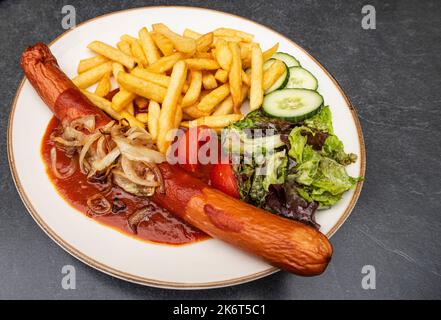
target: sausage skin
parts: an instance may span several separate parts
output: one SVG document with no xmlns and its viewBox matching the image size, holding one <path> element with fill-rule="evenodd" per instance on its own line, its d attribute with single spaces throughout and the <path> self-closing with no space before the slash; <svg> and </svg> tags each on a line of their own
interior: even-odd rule
<svg viewBox="0 0 441 320">
<path fill-rule="evenodd" d="M 333 250 L 329 241 L 323 234 L 311 227 L 295 221 L 280 217 L 231 197 L 211 187 L 177 167 L 167 163 L 159 164 L 165 183 L 165 194 L 155 193 L 153 201 L 211 236 L 222 240 L 264 259 L 273 265 L 293 273 L 304 276 L 312 276 L 321 274 L 326 268 L 331 258 Z M 27 77 L 43 100 L 60 120 L 70 120 L 89 115 L 95 115 L 97 120 L 97 126 L 101 126 L 112 120 L 105 113 L 93 105 L 75 86 L 72 82 L 60 69 L 55 58 L 46 45 L 39 43 L 25 51 L 21 59 L 21 65 Z"/>
</svg>

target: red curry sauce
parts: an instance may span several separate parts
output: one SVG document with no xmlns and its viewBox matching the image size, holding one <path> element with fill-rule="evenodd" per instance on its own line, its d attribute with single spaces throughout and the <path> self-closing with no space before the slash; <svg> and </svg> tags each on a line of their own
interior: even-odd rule
<svg viewBox="0 0 441 320">
<path fill-rule="evenodd" d="M 149 199 L 131 195 L 115 186 L 106 198 L 112 204 L 116 198 L 124 203 L 125 209 L 116 213 L 112 212 L 104 216 L 92 216 L 87 204 L 87 199 L 92 196 L 98 193 L 103 188 L 98 184 L 87 181 L 86 177 L 78 168 L 74 174 L 66 179 L 59 179 L 52 173 L 50 151 L 54 145 L 50 138 L 51 134 L 60 124 L 59 120 L 53 116 L 47 128 L 42 142 L 41 153 L 47 169 L 47 174 L 59 193 L 69 204 L 89 217 L 103 224 L 114 228 L 121 232 L 143 240 L 172 245 L 182 245 L 209 238 L 206 234 L 184 222 L 167 211 L 158 206 L 153 212 L 149 213 L 148 219 L 140 223 L 137 229 L 137 234 L 134 234 L 129 227 L 126 219 L 137 210 L 143 208 L 152 203 Z M 69 165 L 70 159 L 62 152 L 57 150 L 57 161 L 58 169 L 62 171 L 63 166 Z"/>
</svg>

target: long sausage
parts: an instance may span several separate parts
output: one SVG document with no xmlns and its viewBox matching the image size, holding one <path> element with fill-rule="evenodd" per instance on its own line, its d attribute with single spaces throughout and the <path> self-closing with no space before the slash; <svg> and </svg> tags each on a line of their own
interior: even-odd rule
<svg viewBox="0 0 441 320">
<path fill-rule="evenodd" d="M 167 163 L 162 163 L 159 167 L 164 178 L 166 190 L 165 194 L 157 193 L 152 197 L 155 202 L 194 226 L 214 237 L 229 243 L 264 259 L 273 265 L 294 273 L 305 276 L 311 276 L 321 274 L 326 268 L 332 256 L 332 247 L 327 238 L 322 233 L 307 225 L 280 217 L 231 197 L 211 187 L 180 169 Z M 46 45 L 39 43 L 24 52 L 21 61 L 22 67 L 27 77 L 42 98 L 60 120 L 66 119 L 70 120 L 87 115 L 96 115 L 98 126 L 106 124 L 110 119 L 107 115 L 92 104 L 75 86 L 71 81 L 60 69 L 55 58 Z"/>
</svg>

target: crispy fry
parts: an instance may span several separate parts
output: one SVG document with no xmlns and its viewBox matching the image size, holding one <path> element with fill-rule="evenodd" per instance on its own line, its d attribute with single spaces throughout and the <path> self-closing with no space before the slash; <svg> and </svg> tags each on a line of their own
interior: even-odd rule
<svg viewBox="0 0 441 320">
<path fill-rule="evenodd" d="M 119 62 L 120 63 L 126 67 L 130 69 L 134 68 L 136 63 L 135 59 L 134 58 L 127 55 L 121 51 L 100 41 L 94 41 L 88 45 L 88 48 L 93 51 L 104 56 L 113 61 Z"/>
<path fill-rule="evenodd" d="M 160 107 L 159 103 L 153 100 L 150 100 L 148 111 L 148 130 L 151 135 L 153 140 L 157 140 L 159 125 Z"/>
<path fill-rule="evenodd" d="M 121 63 L 115 62 L 113 62 L 112 65 L 112 71 L 113 77 L 117 80 L 119 72 L 125 72 L 125 70 Z"/>
<path fill-rule="evenodd" d="M 129 56 L 133 55 L 132 54 L 131 47 L 130 48 L 130 43 L 126 41 L 121 40 L 121 41 L 117 43 L 117 48 L 122 52 Z"/>
<path fill-rule="evenodd" d="M 131 43 L 131 49 L 132 55 L 138 62 L 138 64 L 140 64 L 143 66 L 148 66 L 148 64 L 149 64 L 139 41 L 137 40 L 136 40 Z"/>
<path fill-rule="evenodd" d="M 124 110 L 120 112 L 122 118 L 127 120 L 128 121 L 130 126 L 132 127 L 136 127 L 145 128 L 145 125 L 128 112 Z"/>
<path fill-rule="evenodd" d="M 130 114 L 133 116 L 135 115 L 135 109 L 133 100 L 126 106 L 125 110 Z"/>
<path fill-rule="evenodd" d="M 234 109 L 235 113 L 240 113 L 241 102 L 242 90 L 242 66 L 240 54 L 240 49 L 237 43 L 230 42 L 228 45 L 232 54 L 232 61 L 229 76 L 230 90 L 233 101 Z"/>
<path fill-rule="evenodd" d="M 182 107 L 184 108 L 191 105 L 195 104 L 199 97 L 201 92 L 202 84 L 202 73 L 203 72 L 194 70 L 190 72 L 191 81 L 188 89 L 182 101 Z"/>
<path fill-rule="evenodd" d="M 104 63 L 109 61 L 106 57 L 99 55 L 91 58 L 85 59 L 84 59 L 80 61 L 78 66 L 77 73 L 79 74 L 83 73 L 100 65 Z"/>
<path fill-rule="evenodd" d="M 72 80 L 74 84 L 78 87 L 82 89 L 85 89 L 91 86 L 99 81 L 104 75 L 112 70 L 112 66 L 111 62 L 107 62 L 102 64 L 79 75 Z"/>
<path fill-rule="evenodd" d="M 152 38 L 156 45 L 165 57 L 174 53 L 174 47 L 172 42 L 167 38 L 161 34 L 153 31 L 154 32 L 150 32 Z"/>
<path fill-rule="evenodd" d="M 169 86 L 170 82 L 170 77 L 163 74 L 156 73 L 147 71 L 147 69 L 137 67 L 131 71 L 131 74 L 144 80 L 154 83 L 163 87 L 166 88 Z"/>
<path fill-rule="evenodd" d="M 242 63 L 242 67 L 245 68 L 249 68 L 251 65 L 251 59 L 253 43 L 240 43 L 239 45 L 240 47 Z"/>
<path fill-rule="evenodd" d="M 228 79 L 228 73 L 227 71 L 222 69 L 218 69 L 215 74 L 215 79 L 223 83 L 226 83 Z"/>
<path fill-rule="evenodd" d="M 211 46 L 213 42 L 214 38 L 214 37 L 213 33 L 208 33 L 196 39 L 196 50 L 199 52 L 206 52 Z"/>
<path fill-rule="evenodd" d="M 263 91 L 263 60 L 262 51 L 258 45 L 257 45 L 252 48 L 252 56 L 251 75 L 250 98 L 250 107 L 251 111 L 257 110 L 262 104 L 264 92 Z"/>
<path fill-rule="evenodd" d="M 213 74 L 206 72 L 204 72 L 202 77 L 202 81 L 204 89 L 209 90 L 213 89 L 217 87 L 217 82 Z"/>
<path fill-rule="evenodd" d="M 279 47 L 279 43 L 276 43 L 274 46 L 267 50 L 268 51 L 263 52 L 263 61 L 265 62 L 271 58 L 277 51 Z"/>
<path fill-rule="evenodd" d="M 242 38 L 234 36 L 217 36 L 214 38 L 214 42 L 216 45 L 217 41 L 222 40 L 229 42 L 233 42 L 240 43 L 242 40 Z"/>
<path fill-rule="evenodd" d="M 117 111 L 121 111 L 127 107 L 135 98 L 136 96 L 135 94 L 124 89 L 120 89 L 120 90 L 112 99 L 112 107 Z"/>
<path fill-rule="evenodd" d="M 159 120 L 159 129 L 157 145 L 160 151 L 165 154 L 171 142 L 169 138 L 168 140 L 169 131 L 174 128 L 174 125 L 176 109 L 187 74 L 187 64 L 183 61 L 178 61 L 174 66 L 172 71 L 170 84 L 167 90 L 166 96 L 163 100 L 163 102 Z"/>
<path fill-rule="evenodd" d="M 184 31 L 183 36 L 187 38 L 190 38 L 195 40 L 201 37 L 203 35 L 201 34 L 196 32 L 190 29 L 186 28 Z"/>
<path fill-rule="evenodd" d="M 254 38 L 255 37 L 251 34 L 241 31 L 233 29 L 227 28 L 218 28 L 213 32 L 215 36 L 219 36 L 234 37 L 239 37 L 245 42 L 252 42 Z"/>
<path fill-rule="evenodd" d="M 208 94 L 203 98 L 201 100 L 197 106 L 201 111 L 209 113 L 230 94 L 230 89 L 228 84 L 225 84 L 215 89 Z"/>
<path fill-rule="evenodd" d="M 148 103 L 149 103 L 147 99 L 143 97 L 138 97 L 140 96 L 136 97 L 134 101 L 137 107 L 142 110 L 142 109 L 146 109 L 148 107 Z"/>
<path fill-rule="evenodd" d="M 142 79 L 132 75 L 121 71 L 118 75 L 118 81 L 122 87 L 131 92 L 135 93 L 140 96 L 157 101 L 160 103 L 162 103 L 166 95 L 167 91 L 164 87 L 158 85 L 151 82 L 146 81 Z"/>
<path fill-rule="evenodd" d="M 252 85 L 251 84 L 251 73 L 250 71 L 252 70 L 247 70 L 247 72 L 246 72 L 242 70 L 242 79 L 243 83 L 247 85 L 248 86 Z"/>
<path fill-rule="evenodd" d="M 175 64 L 184 57 L 182 53 L 176 53 L 171 55 L 162 57 L 157 61 L 148 67 L 147 70 L 151 72 L 159 73 L 163 73 L 167 71 L 172 69 Z"/>
<path fill-rule="evenodd" d="M 163 35 L 169 39 L 173 44 L 177 51 L 181 51 L 180 52 L 193 54 L 196 50 L 196 42 L 195 40 L 190 38 L 186 38 L 170 30 L 168 27 L 161 23 L 157 24 L 153 24 L 153 30 Z"/>
<path fill-rule="evenodd" d="M 232 54 L 227 42 L 223 40 L 217 42 L 215 52 L 216 59 L 222 69 L 229 71 L 232 60 Z"/>
<path fill-rule="evenodd" d="M 128 42 L 129 44 L 133 44 L 132 43 L 137 41 L 138 39 L 134 37 L 127 34 L 125 34 L 121 36 L 120 39 L 122 41 Z"/>
<path fill-rule="evenodd" d="M 110 77 L 111 73 L 110 71 L 103 76 L 99 82 L 97 88 L 96 86 L 95 94 L 102 97 L 106 96 L 110 91 L 111 87 Z"/>
<path fill-rule="evenodd" d="M 191 58 L 185 60 L 190 70 L 216 70 L 220 68 L 219 64 L 215 60 L 211 59 L 197 58 Z"/>
<path fill-rule="evenodd" d="M 212 59 L 213 59 L 213 55 L 209 52 L 197 52 L 193 55 L 193 58 Z"/>
<path fill-rule="evenodd" d="M 187 107 L 183 110 L 185 114 L 189 116 L 193 119 L 202 117 L 210 115 L 209 114 L 209 113 L 201 111 L 197 106 L 197 104 Z"/>
<path fill-rule="evenodd" d="M 176 110 L 174 122 L 174 128 L 179 128 L 180 125 L 183 117 L 183 110 L 181 106 L 179 105 L 177 105 Z"/>
<path fill-rule="evenodd" d="M 223 128 L 231 124 L 241 120 L 244 116 L 241 114 L 228 114 L 230 115 L 212 116 L 207 116 L 199 118 L 195 120 L 191 121 L 188 122 L 188 127 L 198 126 L 205 125 L 211 128 Z M 186 126 L 185 121 L 182 126 Z"/>
<path fill-rule="evenodd" d="M 141 45 L 148 62 L 150 65 L 154 63 L 158 60 L 159 60 L 160 56 L 159 52 L 150 34 L 147 29 L 147 28 L 143 27 L 139 32 L 139 37 Z"/>
<path fill-rule="evenodd" d="M 81 90 L 81 91 L 90 101 L 90 102 L 105 112 L 111 117 L 116 120 L 121 120 L 122 116 L 116 111 L 112 108 L 112 103 L 106 99 L 96 95 L 86 90 Z"/>
<path fill-rule="evenodd" d="M 234 111 L 233 105 L 233 101 L 231 95 L 228 97 L 223 101 L 218 106 L 212 114 L 213 115 L 225 115 L 230 114 Z M 241 105 L 247 96 L 248 92 L 248 87 L 245 85 L 242 86 L 242 90 Z"/>
<path fill-rule="evenodd" d="M 148 113 L 139 113 L 136 115 L 136 119 L 144 124 L 148 124 Z"/>
<path fill-rule="evenodd" d="M 271 87 L 283 74 L 285 71 L 286 67 L 285 65 L 282 61 L 278 60 L 274 60 L 274 62 L 269 66 L 267 70 L 264 71 L 263 80 L 263 88 L 265 91 Z"/>
</svg>

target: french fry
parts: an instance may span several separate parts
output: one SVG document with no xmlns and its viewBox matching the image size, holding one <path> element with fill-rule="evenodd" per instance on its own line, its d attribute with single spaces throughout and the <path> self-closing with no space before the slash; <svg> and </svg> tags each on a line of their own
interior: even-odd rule
<svg viewBox="0 0 441 320">
<path fill-rule="evenodd" d="M 250 43 L 241 43 L 239 44 L 240 48 L 242 63 L 242 67 L 245 68 L 249 68 L 251 65 L 252 45 L 251 43 Z"/>
<path fill-rule="evenodd" d="M 77 71 L 78 75 L 79 74 L 83 73 L 100 65 L 109 61 L 106 57 L 99 55 L 94 57 L 86 59 L 80 60 Z"/>
<path fill-rule="evenodd" d="M 139 110 L 145 109 L 147 108 L 149 103 L 147 99 L 143 97 L 138 97 L 140 96 L 136 97 L 134 101 Z"/>
<path fill-rule="evenodd" d="M 203 35 L 190 29 L 186 28 L 184 31 L 183 36 L 187 38 L 190 38 L 195 40 L 201 37 Z"/>
<path fill-rule="evenodd" d="M 89 49 L 113 61 L 119 62 L 127 68 L 131 69 L 135 67 L 136 62 L 134 58 L 111 46 L 99 41 L 94 41 L 88 45 Z"/>
<path fill-rule="evenodd" d="M 225 115 L 230 114 L 234 111 L 233 105 L 233 101 L 231 95 L 230 96 L 225 99 L 225 100 L 221 102 L 212 114 L 213 115 Z M 241 105 L 247 96 L 248 92 L 248 88 L 245 84 L 242 87 L 242 94 Z"/>
<path fill-rule="evenodd" d="M 208 33 L 196 39 L 196 50 L 199 52 L 206 52 L 211 46 L 213 42 L 214 38 L 214 37 L 213 33 Z"/>
<path fill-rule="evenodd" d="M 213 31 L 215 36 L 219 36 L 224 37 L 224 36 L 229 37 L 239 37 L 245 42 L 252 42 L 254 38 L 255 37 L 251 34 L 241 31 L 233 29 L 227 28 L 219 28 Z"/>
<path fill-rule="evenodd" d="M 240 43 L 242 40 L 243 42 L 242 38 L 234 36 L 216 36 L 214 39 L 214 41 L 215 45 L 217 41 L 222 40 L 229 42 L 233 42 Z"/>
<path fill-rule="evenodd" d="M 95 94 L 102 97 L 106 96 L 110 91 L 111 87 L 110 77 L 111 73 L 110 71 L 103 76 L 99 82 L 97 88 L 96 86 Z"/>
<path fill-rule="evenodd" d="M 189 87 L 183 99 L 181 104 L 183 108 L 190 106 L 196 103 L 200 95 L 202 86 L 202 73 L 203 72 L 194 70 L 190 72 L 190 76 L 191 80 Z"/>
<path fill-rule="evenodd" d="M 282 61 L 278 60 L 274 60 L 274 62 L 269 66 L 267 70 L 264 71 L 263 80 L 263 87 L 264 91 L 268 90 L 283 74 L 285 71 L 286 67 L 284 63 Z"/>
<path fill-rule="evenodd" d="M 203 98 L 201 100 L 197 106 L 201 111 L 209 113 L 230 94 L 230 91 L 229 84 L 225 84 L 213 90 Z"/>
<path fill-rule="evenodd" d="M 128 121 L 130 126 L 132 127 L 136 127 L 145 128 L 145 125 L 128 112 L 124 110 L 120 112 L 122 118 L 127 120 Z"/>
<path fill-rule="evenodd" d="M 133 55 L 132 54 L 131 47 L 130 48 L 130 43 L 126 41 L 121 40 L 121 41 L 117 43 L 117 48 L 122 52 L 129 56 Z"/>
<path fill-rule="evenodd" d="M 138 39 L 134 37 L 127 34 L 125 34 L 121 36 L 120 39 L 122 41 L 128 42 L 129 44 L 133 44 L 132 43 L 137 41 Z"/>
<path fill-rule="evenodd" d="M 184 59 L 187 64 L 189 69 L 192 70 L 216 70 L 220 68 L 219 64 L 215 60 L 211 59 L 197 58 L 192 58 L 188 59 Z"/>
<path fill-rule="evenodd" d="M 107 62 L 102 64 L 79 75 L 72 80 L 75 85 L 79 88 L 81 89 L 85 89 L 91 86 L 99 81 L 104 75 L 112 70 L 112 66 L 111 62 Z"/>
<path fill-rule="evenodd" d="M 136 119 L 144 124 L 148 124 L 148 113 L 139 113 L 136 115 Z"/>
<path fill-rule="evenodd" d="M 153 30 L 163 35 L 169 39 L 173 44 L 177 51 L 181 51 L 180 52 L 193 54 L 196 50 L 196 42 L 195 40 L 190 38 L 186 38 L 170 30 L 168 27 L 161 23 L 157 24 L 153 24 Z"/>
<path fill-rule="evenodd" d="M 147 29 L 147 28 L 143 27 L 139 32 L 139 35 L 140 43 L 148 62 L 148 64 L 152 64 L 159 60 L 160 56 L 159 52 L 150 34 Z"/>
<path fill-rule="evenodd" d="M 197 106 L 197 104 L 190 106 L 183 109 L 184 113 L 189 116 L 193 119 L 202 117 L 210 115 L 209 114 L 209 113 L 201 111 Z"/>
<path fill-rule="evenodd" d="M 154 83 L 163 87 L 166 88 L 169 86 L 170 82 L 170 77 L 163 74 L 156 73 L 148 71 L 147 69 L 137 67 L 131 71 L 131 74 L 144 80 Z"/>
<path fill-rule="evenodd" d="M 178 102 L 181 95 L 182 88 L 186 79 L 187 75 L 187 64 L 183 61 L 178 61 L 174 66 L 172 71 L 170 84 L 167 90 L 166 96 L 163 100 L 162 107 L 159 119 L 159 130 L 157 144 L 159 151 L 165 154 L 166 153 L 171 142 L 168 136 L 170 130 L 174 128 L 175 115 Z M 154 99 L 152 100 L 159 101 Z"/>
<path fill-rule="evenodd" d="M 133 100 L 126 106 L 125 110 L 130 114 L 133 116 L 135 116 L 135 109 L 134 105 Z"/>
<path fill-rule="evenodd" d="M 227 71 L 222 69 L 218 69 L 215 74 L 215 79 L 223 83 L 226 83 L 228 79 L 228 73 Z"/>
<path fill-rule="evenodd" d="M 120 89 L 120 90 L 112 99 L 112 107 L 117 111 L 121 111 L 125 109 L 135 98 L 136 94 L 133 93 L 124 89 Z M 121 75 L 122 73 L 118 74 Z"/>
<path fill-rule="evenodd" d="M 175 64 L 184 57 L 182 53 L 176 53 L 171 55 L 162 57 L 157 61 L 151 65 L 146 68 L 148 71 L 158 73 L 163 73 L 167 71 L 172 69 Z"/>
<path fill-rule="evenodd" d="M 238 44 L 233 42 L 228 43 L 230 50 L 232 54 L 232 61 L 230 70 L 229 74 L 229 78 L 230 90 L 233 101 L 234 109 L 235 113 L 240 113 L 241 102 L 242 90 L 242 64 L 240 54 L 240 49 Z"/>
<path fill-rule="evenodd" d="M 250 107 L 251 111 L 257 110 L 262 104 L 264 92 L 263 91 L 263 58 L 262 51 L 258 45 L 257 45 L 252 48 L 251 65 L 251 75 L 250 98 Z"/>
<path fill-rule="evenodd" d="M 166 56 L 170 55 L 173 53 L 174 49 L 173 43 L 167 38 L 161 34 L 156 32 L 150 32 L 152 38 L 154 42 L 159 49 L 165 57 Z"/>
<path fill-rule="evenodd" d="M 147 126 L 148 124 L 148 130 L 153 140 L 156 140 L 158 135 L 159 122 L 160 110 L 160 104 L 153 100 L 150 100 L 148 111 L 148 121 Z"/>
<path fill-rule="evenodd" d="M 179 105 L 177 105 L 176 110 L 174 122 L 174 128 L 179 128 L 180 125 L 183 117 L 183 110 L 181 106 Z"/>
<path fill-rule="evenodd" d="M 106 99 L 102 97 L 96 95 L 86 90 L 81 90 L 81 91 L 89 100 L 93 104 L 105 112 L 111 117 L 116 120 L 121 120 L 122 118 L 121 114 L 116 111 L 112 108 L 112 103 Z"/>
<path fill-rule="evenodd" d="M 148 64 L 149 64 L 145 55 L 142 47 L 139 41 L 137 40 L 136 40 L 131 43 L 131 49 L 132 55 L 138 62 L 138 64 L 140 64 L 144 66 L 148 66 Z"/>
<path fill-rule="evenodd" d="M 206 72 L 204 72 L 202 78 L 202 82 L 204 89 L 209 90 L 216 88 L 218 85 L 216 80 L 213 74 Z"/>
<path fill-rule="evenodd" d="M 246 72 L 242 70 L 242 79 L 243 83 L 247 85 L 248 86 L 252 85 L 251 84 L 251 80 L 250 76 L 251 74 L 250 70 Z"/>
<path fill-rule="evenodd" d="M 263 61 L 265 62 L 271 58 L 278 50 L 279 46 L 279 43 L 276 43 L 274 46 L 264 52 L 263 53 Z"/>
<path fill-rule="evenodd" d="M 232 60 L 232 54 L 227 42 L 223 40 L 217 42 L 215 52 L 216 59 L 222 69 L 229 71 Z"/>
<path fill-rule="evenodd" d="M 113 62 L 112 65 L 112 71 L 113 77 L 117 80 L 119 72 L 125 72 L 125 70 L 121 63 L 115 62 Z"/>
<path fill-rule="evenodd" d="M 188 126 L 188 127 L 199 126 L 205 125 L 211 128 L 223 128 L 228 126 L 231 124 L 241 120 L 244 116 L 241 114 L 228 114 L 230 115 L 212 116 L 208 116 L 202 117 L 192 121 L 189 121 Z M 183 126 L 187 125 L 185 124 L 185 122 Z"/>
<path fill-rule="evenodd" d="M 213 59 L 213 55 L 209 52 L 197 52 L 193 55 L 193 58 L 212 59 Z"/>
<path fill-rule="evenodd" d="M 164 87 L 158 85 L 151 82 L 146 81 L 142 79 L 132 75 L 121 71 L 118 75 L 118 82 L 123 88 L 140 96 L 162 103 L 166 95 L 167 91 Z"/>
</svg>

